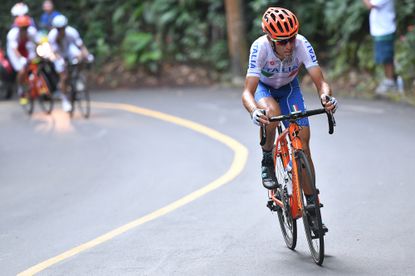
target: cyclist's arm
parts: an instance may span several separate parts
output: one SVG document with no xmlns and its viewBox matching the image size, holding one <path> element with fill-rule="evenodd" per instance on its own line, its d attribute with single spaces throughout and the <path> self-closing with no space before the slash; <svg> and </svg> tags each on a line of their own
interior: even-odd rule
<svg viewBox="0 0 415 276">
<path fill-rule="evenodd" d="M 368 9 L 372 9 L 373 7 L 373 6 L 370 1 L 371 0 L 362 0 L 365 5 Z"/>
<path fill-rule="evenodd" d="M 332 91 L 329 85 L 324 79 L 322 71 L 320 67 L 319 66 L 316 66 L 309 68 L 308 71 L 318 91 L 320 98 L 320 100 L 322 104 L 327 111 L 330 111 L 335 112 L 337 108 L 337 103 L 336 99 L 332 96 Z M 331 96 L 328 99 L 327 96 Z"/>
<path fill-rule="evenodd" d="M 242 97 L 243 104 L 247 111 L 248 111 L 255 122 L 255 124 L 269 124 L 269 122 L 268 118 L 265 114 L 265 113 L 260 112 L 256 115 L 252 113 L 256 110 L 258 109 L 254 96 L 256 90 L 259 82 L 259 77 L 251 76 L 247 76 L 245 82 L 245 87 L 243 92 Z"/>
<path fill-rule="evenodd" d="M 324 77 L 321 69 L 320 66 L 314 66 L 310 68 L 309 67 L 308 72 L 316 87 L 320 97 L 324 94 L 330 96 L 332 96 L 332 91 L 329 85 L 324 79 Z"/>
<path fill-rule="evenodd" d="M 250 114 L 257 108 L 256 103 L 254 98 L 254 94 L 257 88 L 259 81 L 259 77 L 249 76 L 247 76 L 245 80 L 245 85 L 242 96 L 243 105 Z"/>
</svg>

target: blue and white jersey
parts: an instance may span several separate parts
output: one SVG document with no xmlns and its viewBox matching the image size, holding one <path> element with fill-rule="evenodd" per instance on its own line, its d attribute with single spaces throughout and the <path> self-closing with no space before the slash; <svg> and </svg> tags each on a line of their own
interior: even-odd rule
<svg viewBox="0 0 415 276">
<path fill-rule="evenodd" d="M 297 75 L 302 63 L 308 69 L 314 66 L 318 66 L 318 62 L 313 47 L 304 36 L 298 34 L 296 37 L 295 47 L 291 56 L 281 60 L 276 56 L 266 35 L 260 37 L 254 41 L 251 47 L 248 67 L 247 76 L 252 76 L 259 77 L 261 82 L 274 88 L 279 88 L 293 81 Z"/>
</svg>

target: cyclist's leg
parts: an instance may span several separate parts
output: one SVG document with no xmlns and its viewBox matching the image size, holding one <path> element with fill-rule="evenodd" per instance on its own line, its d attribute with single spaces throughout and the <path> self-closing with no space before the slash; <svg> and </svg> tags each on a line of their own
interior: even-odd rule
<svg viewBox="0 0 415 276">
<path fill-rule="evenodd" d="M 259 81 L 258 87 L 255 93 L 255 99 L 258 105 L 261 109 L 265 109 L 268 117 L 277 116 L 281 114 L 281 111 L 278 102 L 272 97 L 271 92 L 269 87 L 260 82 Z M 275 137 L 277 122 L 273 122 L 266 126 L 267 139 L 264 146 L 262 146 L 263 150 L 268 151 L 272 151 Z"/>
<path fill-rule="evenodd" d="M 58 83 L 57 88 L 60 93 L 60 97 L 62 102 L 62 107 L 65 112 L 69 112 L 72 108 L 67 96 L 68 96 L 67 79 L 68 78 L 67 73 L 65 62 L 63 58 L 59 57 L 53 62 L 55 70 L 59 76 L 59 80 Z"/>
<path fill-rule="evenodd" d="M 7 54 L 12 67 L 17 74 L 16 78 L 17 82 L 17 92 L 19 97 L 23 97 L 24 89 L 23 85 L 25 81 L 26 74 L 26 70 L 25 66 L 26 66 L 22 61 L 16 54 L 14 51 L 9 48 L 7 50 Z"/>
<path fill-rule="evenodd" d="M 266 142 L 264 146 L 262 146 L 263 156 L 261 163 L 262 171 L 262 175 L 263 185 L 267 188 L 275 188 L 275 185 L 278 185 L 277 181 L 275 177 L 275 169 L 272 152 L 275 138 L 276 130 L 277 123 L 273 122 L 266 126 L 266 132 L 267 138 Z M 278 102 L 272 97 L 271 92 L 271 88 L 260 82 L 255 93 L 255 99 L 258 105 L 261 109 L 265 109 L 267 116 L 276 116 L 281 114 Z"/>
<path fill-rule="evenodd" d="M 282 114 L 289 114 L 292 112 L 301 110 L 302 111 L 306 110 L 306 108 L 300 87 L 297 78 L 290 83 L 290 90 L 288 94 L 283 96 L 279 99 Z M 303 118 L 296 121 L 302 128 L 299 134 L 300 139 L 302 140 L 303 149 L 306 154 L 308 160 L 311 168 L 312 176 L 315 180 L 315 174 L 313 162 L 311 157 L 311 153 L 309 144 L 310 140 L 310 129 L 309 122 L 308 118 Z M 310 195 L 312 193 L 310 187 L 310 183 L 304 183 L 304 191 L 306 195 Z M 284 122 L 285 126 L 288 127 L 288 122 Z"/>
</svg>

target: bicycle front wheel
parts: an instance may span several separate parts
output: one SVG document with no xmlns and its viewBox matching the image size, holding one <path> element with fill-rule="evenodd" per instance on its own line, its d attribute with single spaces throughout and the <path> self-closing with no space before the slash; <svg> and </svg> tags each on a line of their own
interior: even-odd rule
<svg viewBox="0 0 415 276">
<path fill-rule="evenodd" d="M 25 112 L 30 116 L 31 116 L 34 110 L 34 100 L 31 94 L 30 88 L 26 88 L 26 90 L 20 98 L 19 100 L 20 104 Z"/>
<path fill-rule="evenodd" d="M 76 104 L 81 113 L 84 118 L 89 118 L 90 114 L 90 98 L 89 91 L 87 87 L 86 79 L 84 77 L 80 76 L 78 79 L 74 80 L 73 86 L 72 90 L 73 90 L 71 101 L 72 101 L 72 109 L 70 113 L 72 117 L 74 115 L 73 114 L 75 106 Z"/>
<path fill-rule="evenodd" d="M 50 86 L 46 77 L 43 72 L 40 72 L 38 78 L 38 85 L 39 97 L 38 97 L 41 108 L 46 114 L 50 114 L 51 113 L 53 109 L 54 103 L 51 92 L 50 91 Z"/>
<path fill-rule="evenodd" d="M 303 208 L 303 212 L 302 216 L 307 240 L 312 257 L 316 264 L 321 265 L 324 259 L 324 233 L 317 190 L 315 186 L 315 180 L 311 172 L 311 166 L 304 152 L 299 150 L 296 154 L 296 159 L 300 185 L 301 199 Z M 307 203 L 303 189 L 304 185 L 307 181 L 310 185 L 313 201 L 308 204 Z"/>
<path fill-rule="evenodd" d="M 280 226 L 286 244 L 289 249 L 294 250 L 296 246 L 297 238 L 297 224 L 295 219 L 293 219 L 291 210 L 290 201 L 290 194 L 288 193 L 287 186 L 292 185 L 292 180 L 290 176 L 285 170 L 280 156 L 277 156 L 276 161 L 275 167 L 276 177 L 278 182 L 281 186 L 279 193 L 280 193 L 280 198 L 283 203 L 284 207 L 282 208 L 278 208 L 277 212 Z"/>
</svg>

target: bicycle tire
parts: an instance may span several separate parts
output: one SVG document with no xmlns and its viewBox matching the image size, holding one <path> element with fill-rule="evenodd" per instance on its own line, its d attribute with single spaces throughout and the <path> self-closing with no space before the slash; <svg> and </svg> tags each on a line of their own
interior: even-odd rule
<svg viewBox="0 0 415 276">
<path fill-rule="evenodd" d="M 0 99 L 6 99 L 10 98 L 9 95 L 9 90 L 7 86 L 6 82 L 0 79 Z"/>
<path fill-rule="evenodd" d="M 89 118 L 90 114 L 90 100 L 89 89 L 88 91 L 86 80 L 81 76 L 77 79 L 73 80 L 72 87 L 71 99 L 72 109 L 70 112 L 71 117 L 72 117 L 74 113 L 75 105 L 78 105 L 77 106 L 80 111 L 80 112 L 84 118 Z M 78 82 L 80 82 L 82 87 L 82 89 L 78 89 L 77 85 L 79 85 Z"/>
<path fill-rule="evenodd" d="M 292 184 L 292 180 L 287 173 L 284 168 L 282 160 L 280 156 L 277 156 L 276 161 L 275 167 L 276 177 L 279 184 L 282 185 L 280 189 L 280 196 L 283 203 L 284 207 L 277 210 L 278 217 L 281 230 L 284 240 L 286 244 L 289 249 L 294 250 L 296 246 L 297 240 L 297 220 L 293 219 L 291 210 L 290 201 L 290 194 L 288 193 L 287 186 Z"/>
<path fill-rule="evenodd" d="M 24 90 L 23 97 L 27 98 L 28 102 L 25 104 L 21 105 L 24 111 L 30 116 L 33 114 L 34 108 L 34 99 L 31 94 L 30 88 L 28 86 L 25 92 Z"/>
<path fill-rule="evenodd" d="M 41 83 L 38 89 L 43 91 L 39 92 L 38 100 L 42 110 L 47 114 L 50 114 L 52 111 L 54 106 L 54 102 L 50 89 L 50 85 L 43 71 L 39 72 L 38 79 Z"/>
<path fill-rule="evenodd" d="M 299 177 L 301 198 L 303 208 L 303 212 L 302 217 L 307 240 L 309 246 L 310 252 L 315 263 L 319 265 L 323 264 L 324 258 L 324 234 L 322 221 L 320 209 L 320 204 L 318 201 L 318 195 L 317 190 L 315 186 L 315 180 L 312 175 L 311 171 L 311 167 L 305 153 L 302 151 L 297 151 L 296 156 L 297 168 Z M 307 205 L 306 200 L 303 189 L 303 184 L 306 177 L 310 184 L 314 200 L 312 204 Z M 310 216 L 314 216 L 314 222 L 311 221 L 313 220 Z M 315 225 L 312 228 L 312 222 Z"/>
</svg>

